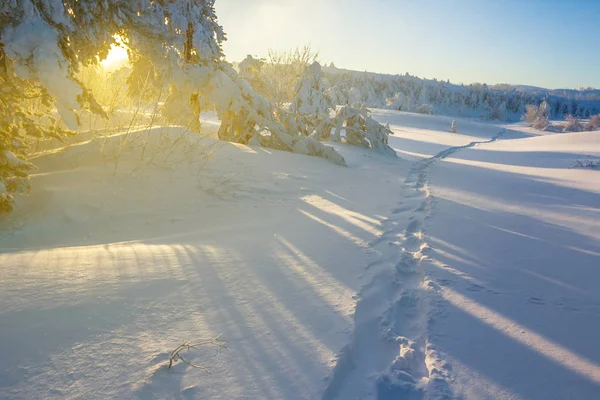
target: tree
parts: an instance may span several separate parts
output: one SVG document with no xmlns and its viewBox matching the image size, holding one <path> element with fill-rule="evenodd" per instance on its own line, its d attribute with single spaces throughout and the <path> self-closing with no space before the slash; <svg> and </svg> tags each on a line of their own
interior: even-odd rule
<svg viewBox="0 0 600 400">
<path fill-rule="evenodd" d="M 298 117 L 307 128 L 305 134 L 311 134 L 321 121 L 329 117 L 330 110 L 334 107 L 332 100 L 326 90 L 325 84 L 323 81 L 321 67 L 319 63 L 315 61 L 306 69 L 302 77 L 296 86 L 295 95 L 289 107 L 290 111 L 297 114 Z"/>
<path fill-rule="evenodd" d="M 507 114 L 506 103 L 507 102 L 503 101 L 501 103 L 493 107 L 492 108 L 490 116 L 492 119 L 496 119 L 501 121 L 505 121 L 507 118 Z"/>
<path fill-rule="evenodd" d="M 287 51 L 278 51 L 269 49 L 267 58 L 261 69 L 261 84 L 262 88 L 258 91 L 277 106 L 282 107 L 291 101 L 296 94 L 295 89 L 299 79 L 303 76 L 305 69 L 319 59 L 319 53 L 314 50 L 308 45 Z"/>
<path fill-rule="evenodd" d="M 149 81 L 157 88 L 169 88 L 169 95 L 165 102 L 165 110 L 180 108 L 180 114 L 189 115 L 188 125 L 193 131 L 199 128 L 199 115 L 203 104 L 214 104 L 223 120 L 223 137 L 242 141 L 249 135 L 255 136 L 253 121 L 272 133 L 270 144 L 281 143 L 286 150 L 323 155 L 343 165 L 343 159 L 331 148 L 327 149 L 318 145 L 299 146 L 298 141 L 283 130 L 267 100 L 260 96 L 224 61 L 221 45 L 226 36 L 217 21 L 213 0 L 43 0 L 14 0 L 0 3 L 0 112 L 4 117 L 0 124 L 0 209 L 11 209 L 12 194 L 26 186 L 26 171 L 31 167 L 26 161 L 28 144 L 37 138 L 50 136 L 60 138 L 78 129 L 80 113 L 89 112 L 107 116 L 92 94 L 75 76 L 82 66 L 95 64 L 104 59 L 117 38 L 128 46 L 132 68 L 129 80 L 130 92 L 135 92 Z M 53 119 L 54 109 L 61 119 Z M 231 96 L 248 96 L 238 100 Z"/>
<path fill-rule="evenodd" d="M 399 92 L 394 95 L 394 96 L 390 101 L 388 104 L 388 108 L 399 111 L 406 110 L 407 106 L 406 107 L 407 101 L 406 97 L 403 92 Z"/>
<path fill-rule="evenodd" d="M 253 88 L 260 92 L 263 92 L 265 88 L 264 84 L 261 78 L 261 69 L 265 63 L 265 59 L 258 59 L 254 58 L 250 55 L 246 55 L 248 56 L 241 62 L 240 62 L 238 67 L 239 71 L 239 76 L 247 81 L 251 84 Z"/>
</svg>

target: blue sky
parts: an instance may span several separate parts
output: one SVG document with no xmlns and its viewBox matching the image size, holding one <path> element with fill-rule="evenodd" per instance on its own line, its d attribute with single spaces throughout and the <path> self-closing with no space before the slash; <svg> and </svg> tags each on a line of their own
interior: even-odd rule
<svg viewBox="0 0 600 400">
<path fill-rule="evenodd" d="M 216 0 L 217 16 L 229 37 L 223 48 L 229 61 L 239 61 L 249 54 L 266 57 L 268 49 L 284 50 L 307 44 L 319 51 L 321 60 L 327 62 L 333 61 L 338 67 L 388 73 L 406 73 L 427 78 L 449 79 L 457 83 L 479 82 L 524 84 L 552 88 L 600 87 L 600 0 L 494 0 L 226 0 Z"/>
</svg>

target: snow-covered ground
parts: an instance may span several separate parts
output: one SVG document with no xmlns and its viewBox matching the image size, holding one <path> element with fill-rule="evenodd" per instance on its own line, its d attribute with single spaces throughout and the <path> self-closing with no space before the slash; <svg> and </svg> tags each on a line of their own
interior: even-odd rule
<svg viewBox="0 0 600 400">
<path fill-rule="evenodd" d="M 123 146 L 123 135 L 92 141 L 38 157 L 33 191 L 2 224 L 0 245 L 0 398 L 154 399 L 241 398 L 411 399 L 428 398 L 592 399 L 600 396 L 600 293 L 600 171 L 571 168 L 579 158 L 600 157 L 599 132 L 540 135 L 525 128 L 458 120 L 456 135 L 448 132 L 452 119 L 374 109 L 374 118 L 389 123 L 396 136 L 389 139 L 399 159 L 344 145 L 334 145 L 347 161 L 347 169 L 317 158 L 225 143 L 164 128 L 129 137 L 134 145 Z M 210 367 L 210 373 L 179 362 L 168 370 L 169 353 L 181 344 L 220 336 L 227 341 L 227 349 L 218 355 L 212 347 L 186 352 L 188 361 Z"/>
</svg>

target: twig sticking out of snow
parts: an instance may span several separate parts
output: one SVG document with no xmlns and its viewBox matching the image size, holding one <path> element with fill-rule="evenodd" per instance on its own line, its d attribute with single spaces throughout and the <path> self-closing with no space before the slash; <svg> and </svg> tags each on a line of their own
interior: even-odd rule
<svg viewBox="0 0 600 400">
<path fill-rule="evenodd" d="M 199 342 L 195 343 L 183 343 L 179 345 L 176 349 L 171 352 L 169 359 L 169 363 L 168 368 L 171 368 L 174 362 L 180 360 L 192 367 L 201 369 L 209 373 L 210 373 L 209 367 L 194 364 L 186 360 L 180 353 L 184 350 L 197 349 L 202 346 L 212 345 L 217 347 L 217 352 L 220 353 L 223 349 L 227 349 L 225 340 L 221 339 L 221 335 L 219 335 L 212 339 Z"/>
</svg>

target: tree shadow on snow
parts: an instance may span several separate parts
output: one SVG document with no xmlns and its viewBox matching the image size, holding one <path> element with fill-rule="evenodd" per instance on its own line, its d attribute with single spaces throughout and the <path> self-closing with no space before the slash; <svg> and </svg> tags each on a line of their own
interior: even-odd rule
<svg viewBox="0 0 600 400">
<path fill-rule="evenodd" d="M 598 217 L 600 197 L 597 193 L 561 186 L 557 183 L 538 180 L 530 176 L 449 162 L 434 166 L 431 186 L 434 197 L 434 217 L 426 226 L 427 240 L 431 247 L 427 253 L 434 261 L 426 265 L 445 295 L 438 297 L 433 309 L 446 312 L 431 320 L 432 341 L 453 359 L 502 388 L 531 399 L 564 398 L 587 398 L 600 391 L 600 349 L 589 335 L 600 327 L 600 297 L 596 289 L 600 283 L 600 245 L 597 239 L 600 232 Z"/>
</svg>

